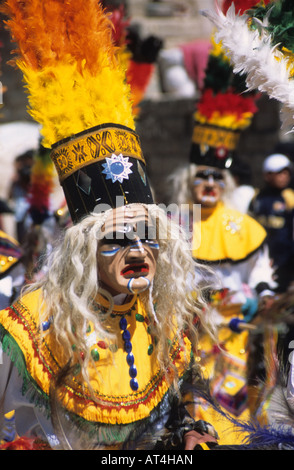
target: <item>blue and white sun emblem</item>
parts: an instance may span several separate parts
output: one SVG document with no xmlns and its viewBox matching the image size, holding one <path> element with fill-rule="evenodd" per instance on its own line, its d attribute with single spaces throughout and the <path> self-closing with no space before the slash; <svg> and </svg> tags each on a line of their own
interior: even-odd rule
<svg viewBox="0 0 294 470">
<path fill-rule="evenodd" d="M 130 157 L 124 157 L 122 154 L 118 155 L 112 154 L 111 158 L 106 157 L 106 163 L 102 164 L 104 168 L 102 173 L 106 174 L 106 179 L 111 179 L 113 183 L 117 181 L 122 183 L 124 179 L 129 179 L 129 174 L 134 173 L 129 169 L 133 164 L 128 161 Z"/>
</svg>

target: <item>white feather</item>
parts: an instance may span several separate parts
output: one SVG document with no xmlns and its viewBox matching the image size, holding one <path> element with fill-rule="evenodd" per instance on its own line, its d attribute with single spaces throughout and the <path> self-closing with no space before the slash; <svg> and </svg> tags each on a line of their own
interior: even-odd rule
<svg viewBox="0 0 294 470">
<path fill-rule="evenodd" d="M 217 31 L 215 36 L 217 41 L 221 41 L 224 48 L 232 63 L 234 73 L 246 74 L 246 84 L 249 90 L 257 89 L 261 92 L 268 94 L 268 96 L 281 102 L 283 107 L 281 112 L 282 124 L 284 128 L 290 124 L 293 125 L 294 102 L 294 79 L 291 78 L 290 72 L 293 67 L 278 48 L 278 44 L 272 47 L 272 38 L 265 28 L 268 24 L 268 14 L 263 21 L 254 19 L 256 30 L 248 29 L 248 15 L 244 14 L 240 16 L 236 14 L 234 4 L 232 4 L 225 15 L 218 6 L 215 12 L 203 12 L 203 14 L 213 22 L 216 27 Z"/>
</svg>

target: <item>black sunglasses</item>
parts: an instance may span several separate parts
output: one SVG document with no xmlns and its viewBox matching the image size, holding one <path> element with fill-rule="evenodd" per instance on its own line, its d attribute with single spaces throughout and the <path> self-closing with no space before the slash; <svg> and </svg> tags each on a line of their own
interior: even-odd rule
<svg viewBox="0 0 294 470">
<path fill-rule="evenodd" d="M 206 169 L 204 170 L 200 170 L 200 171 L 196 173 L 195 178 L 207 179 L 211 176 L 212 176 L 214 180 L 223 180 L 224 178 L 223 174 L 219 171 L 210 169 Z"/>
</svg>

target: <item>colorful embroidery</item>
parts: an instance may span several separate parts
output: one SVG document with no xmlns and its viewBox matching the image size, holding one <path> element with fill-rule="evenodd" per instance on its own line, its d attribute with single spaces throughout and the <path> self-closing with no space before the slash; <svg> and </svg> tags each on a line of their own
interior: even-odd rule
<svg viewBox="0 0 294 470">
<path fill-rule="evenodd" d="M 225 228 L 225 230 L 233 234 L 239 233 L 242 227 L 243 216 L 241 215 L 237 217 L 233 215 L 228 213 L 224 213 L 223 216 L 223 224 Z"/>
<path fill-rule="evenodd" d="M 147 332 L 148 324 L 148 319 L 140 308 L 132 312 L 135 307 L 133 303 L 130 307 L 129 318 L 131 322 L 130 332 L 137 334 L 132 338 L 136 345 L 136 351 L 135 358 L 140 358 L 141 383 L 137 390 L 129 388 L 130 393 L 124 392 L 120 395 L 108 392 L 117 390 L 116 385 L 112 386 L 111 380 L 105 389 L 101 389 L 94 364 L 89 367 L 90 380 L 94 388 L 95 402 L 83 382 L 77 368 L 75 376 L 60 390 L 59 397 L 67 411 L 93 423 L 118 424 L 127 424 L 147 417 L 159 404 L 169 389 L 173 372 L 169 371 L 161 372 L 156 365 L 156 358 L 148 359 L 154 350 L 155 342 Z M 54 340 L 51 327 L 47 330 L 40 347 L 40 329 L 37 322 L 39 317 L 39 309 L 38 294 L 34 293 L 24 297 L 30 300 L 24 303 L 19 301 L 15 303 L 13 307 L 0 312 L 0 319 L 3 341 L 9 354 L 9 344 L 13 344 L 14 350 L 18 350 L 23 375 L 35 390 L 35 395 L 43 398 L 48 405 L 50 382 L 55 378 L 63 365 L 62 351 Z M 181 378 L 187 367 L 187 353 L 190 358 L 190 344 L 185 337 L 185 352 L 177 339 L 171 342 L 170 354 L 173 362 L 176 366 Z M 112 368 L 108 366 L 108 358 L 112 356 L 110 347 L 102 338 L 95 341 L 92 346 L 92 353 L 94 361 L 104 361 L 106 372 Z M 113 366 L 111 373 L 117 384 L 132 366 L 130 362 L 126 363 L 126 358 L 120 345 L 118 357 L 119 363 Z M 125 318 L 122 314 L 111 321 L 118 324 L 120 319 Z M 140 334 L 145 346 L 141 348 Z M 93 333 L 88 330 L 89 336 Z M 122 390 L 127 390 L 126 385 Z M 104 377 L 109 380 L 108 376 Z"/>
</svg>

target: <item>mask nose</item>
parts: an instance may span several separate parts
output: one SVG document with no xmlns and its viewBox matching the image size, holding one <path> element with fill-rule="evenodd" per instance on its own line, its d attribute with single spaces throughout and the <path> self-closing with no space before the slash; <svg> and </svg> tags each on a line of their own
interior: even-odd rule
<svg viewBox="0 0 294 470">
<path fill-rule="evenodd" d="M 136 238 L 130 242 L 129 250 L 128 251 L 128 258 L 139 259 L 145 258 L 146 254 L 145 248 L 144 247 L 139 237 Z"/>
<path fill-rule="evenodd" d="M 209 175 L 207 181 L 209 185 L 211 185 L 215 184 L 215 180 L 213 176 L 214 175 Z"/>
</svg>

